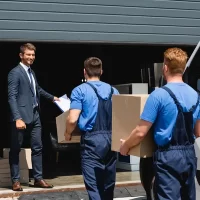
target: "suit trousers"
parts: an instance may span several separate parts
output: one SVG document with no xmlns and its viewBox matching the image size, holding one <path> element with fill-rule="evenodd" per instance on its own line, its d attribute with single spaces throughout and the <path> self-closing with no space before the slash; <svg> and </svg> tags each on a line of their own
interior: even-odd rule
<svg viewBox="0 0 200 200">
<path fill-rule="evenodd" d="M 20 181 L 19 164 L 19 155 L 25 136 L 28 136 L 30 139 L 30 143 L 32 152 L 31 157 L 32 158 L 33 176 L 35 180 L 40 180 L 43 178 L 42 175 L 42 149 L 41 128 L 41 123 L 38 108 L 34 108 L 33 115 L 33 119 L 32 123 L 28 124 L 26 124 L 26 129 L 22 130 L 16 128 L 16 122 L 13 122 L 11 126 L 11 145 L 9 155 L 9 161 L 10 165 L 11 175 L 12 182 Z"/>
</svg>

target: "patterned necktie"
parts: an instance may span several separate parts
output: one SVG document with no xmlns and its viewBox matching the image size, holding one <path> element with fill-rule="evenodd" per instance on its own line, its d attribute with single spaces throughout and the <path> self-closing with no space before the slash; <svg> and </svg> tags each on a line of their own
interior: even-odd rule
<svg viewBox="0 0 200 200">
<path fill-rule="evenodd" d="M 37 101 L 36 94 L 34 89 L 33 78 L 32 79 L 33 76 L 32 75 L 31 68 L 28 69 L 30 80 L 31 88 L 34 94 L 34 99 L 33 108 L 37 106 Z"/>
</svg>

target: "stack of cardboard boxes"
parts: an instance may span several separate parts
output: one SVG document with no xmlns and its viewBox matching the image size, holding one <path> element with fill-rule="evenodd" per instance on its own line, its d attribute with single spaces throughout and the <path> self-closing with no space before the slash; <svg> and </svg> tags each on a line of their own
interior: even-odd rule
<svg viewBox="0 0 200 200">
<path fill-rule="evenodd" d="M 31 149 L 21 149 L 21 151 L 19 156 L 20 178 L 20 182 L 24 184 L 28 184 L 29 182 L 29 169 L 32 169 L 31 154 Z M 10 186 L 12 185 L 10 173 L 9 158 L 9 148 L 5 148 L 4 150 L 3 148 L 3 158 L 0 158 L 0 187 Z"/>
<path fill-rule="evenodd" d="M 0 158 L 0 187 L 9 186 L 11 185 L 10 170 L 9 163 L 9 159 L 1 158 Z"/>
</svg>

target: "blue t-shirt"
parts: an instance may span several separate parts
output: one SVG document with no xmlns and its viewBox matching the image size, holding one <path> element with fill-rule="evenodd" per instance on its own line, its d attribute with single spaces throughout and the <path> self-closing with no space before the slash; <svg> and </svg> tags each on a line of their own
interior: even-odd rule
<svg viewBox="0 0 200 200">
<path fill-rule="evenodd" d="M 70 98 L 71 102 L 70 107 L 70 109 L 77 109 L 82 111 L 78 120 L 78 126 L 80 130 L 85 131 L 91 131 L 94 125 L 97 113 L 98 107 L 98 98 L 96 94 L 91 86 L 85 83 L 82 84 L 73 89 Z M 111 86 L 108 84 L 104 82 L 100 81 L 89 81 L 97 90 L 99 95 L 104 99 L 108 99 L 109 96 L 111 91 Z M 112 88 L 114 89 L 113 94 L 119 94 L 118 90 L 116 88 Z"/>
<path fill-rule="evenodd" d="M 150 94 L 145 105 L 143 112 L 141 115 L 141 119 L 142 119 L 149 122 L 154 123 L 154 139 L 157 145 L 162 146 L 168 144 L 171 140 L 173 128 L 175 124 L 177 115 L 178 113 L 177 107 L 172 98 L 169 94 L 168 92 L 161 88 L 158 88 Z M 183 111 L 188 111 L 191 107 L 197 103 L 198 95 L 196 91 L 188 85 L 184 83 L 169 83 L 165 85 L 165 86 L 169 88 L 175 95 L 177 99 L 181 105 L 183 109 Z M 199 105 L 193 114 L 194 123 L 195 125 L 196 120 L 200 118 L 200 105 Z"/>
</svg>

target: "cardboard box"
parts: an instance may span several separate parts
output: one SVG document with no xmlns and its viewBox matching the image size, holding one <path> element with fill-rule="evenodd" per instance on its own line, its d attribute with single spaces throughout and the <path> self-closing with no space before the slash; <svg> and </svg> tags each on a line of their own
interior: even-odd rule
<svg viewBox="0 0 200 200">
<path fill-rule="evenodd" d="M 13 185 L 12 184 L 10 173 L 9 171 L 9 173 L 1 174 L 0 175 L 0 187 L 9 186 Z"/>
<path fill-rule="evenodd" d="M 0 158 L 0 187 L 12 186 L 11 185 L 11 177 L 10 172 L 9 159 Z"/>
<path fill-rule="evenodd" d="M 0 187 L 3 186 L 1 187 L 8 186 L 12 186 L 11 175 L 10 176 L 10 171 L 9 169 L 9 173 L 0 173 Z M 29 184 L 29 171 L 28 169 L 26 170 L 20 170 L 20 183 L 25 184 Z"/>
<path fill-rule="evenodd" d="M 24 183 L 27 184 L 29 183 L 29 170 L 27 169 L 22 169 L 24 170 L 20 170 L 20 182 L 24 184 Z"/>
<path fill-rule="evenodd" d="M 138 123 L 145 104 L 148 97 L 148 94 L 137 94 L 139 95 L 133 94 L 127 94 L 122 95 L 113 95 L 112 100 L 112 150 L 115 151 L 119 152 L 121 143 L 120 144 L 120 139 L 126 139 L 131 133 Z M 155 144 L 153 140 L 153 136 L 150 131 L 142 142 L 138 145 L 134 147 L 130 150 L 129 155 L 131 155 L 141 157 L 152 157 L 153 153 L 155 150 Z"/>
<path fill-rule="evenodd" d="M 0 170 L 3 169 L 9 169 L 10 167 L 9 163 L 9 159 L 0 158 Z"/>
<path fill-rule="evenodd" d="M 20 169 L 32 169 L 31 151 L 31 149 L 25 148 L 27 149 L 23 148 L 22 148 L 20 153 L 19 156 L 19 165 Z M 3 151 L 3 158 L 8 159 L 9 157 L 9 153 L 10 149 L 8 148 L 4 148 Z"/>
<path fill-rule="evenodd" d="M 56 125 L 57 129 L 58 143 L 80 143 L 80 139 L 81 133 L 80 131 L 77 126 L 74 131 L 72 133 L 72 137 L 70 141 L 66 141 L 64 135 L 66 128 L 66 120 L 69 113 L 69 111 L 67 111 L 65 112 L 60 115 L 56 117 Z"/>
<path fill-rule="evenodd" d="M 11 179 L 7 181 L 4 181 L 4 182 L 0 180 L 0 187 L 11 187 L 12 186 L 12 182 Z"/>
<path fill-rule="evenodd" d="M 0 158 L 0 187 L 11 186 L 12 184 L 10 171 L 9 160 L 8 158 Z M 29 182 L 29 169 L 20 169 L 20 182 L 23 183 L 28 184 Z M 8 155 L 9 149 L 4 149 L 4 153 L 5 157 L 8 157 L 9 153 Z"/>
</svg>

